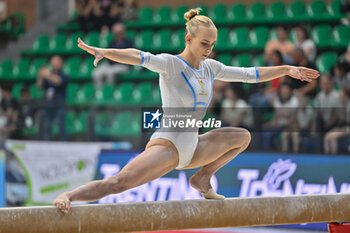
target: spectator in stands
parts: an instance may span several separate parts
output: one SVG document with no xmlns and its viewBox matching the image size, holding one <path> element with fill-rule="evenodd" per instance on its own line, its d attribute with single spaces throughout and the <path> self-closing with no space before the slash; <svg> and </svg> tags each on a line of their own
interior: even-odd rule
<svg viewBox="0 0 350 233">
<path fill-rule="evenodd" d="M 301 26 L 297 27 L 296 28 L 296 37 L 295 48 L 297 48 L 302 49 L 308 61 L 313 62 L 314 62 L 317 52 L 316 46 L 313 40 L 311 38 L 310 40 L 309 34 L 305 27 Z"/>
<path fill-rule="evenodd" d="M 291 123 L 294 112 L 298 106 L 298 100 L 296 96 L 294 96 L 291 88 L 287 83 L 282 83 L 279 88 L 278 95 L 273 102 L 274 114 L 273 118 L 268 122 L 263 125 L 264 130 L 262 133 L 263 148 L 268 151 L 274 144 L 274 137 L 276 136 L 286 129 Z"/>
<path fill-rule="evenodd" d="M 105 76 L 107 83 L 114 83 L 114 80 L 115 76 L 121 73 L 125 72 L 129 70 L 129 66 L 124 64 L 113 62 L 109 60 L 108 62 L 102 64 L 97 68 L 93 70 L 93 78 L 95 86 L 98 90 L 103 84 L 103 80 Z M 108 46 L 111 48 L 123 49 L 124 48 L 132 48 L 134 47 L 133 42 L 125 37 L 125 27 L 122 23 L 118 23 L 113 26 L 113 34 L 114 38 L 110 45 Z"/>
<path fill-rule="evenodd" d="M 338 151 L 338 140 L 343 137 L 350 136 L 350 95 L 349 91 L 344 88 L 343 88 L 339 90 L 339 99 L 340 103 L 339 114 L 339 120 L 337 123 L 337 125 L 328 132 L 325 134 L 324 141 L 323 146 L 324 144 L 324 152 L 327 154 L 336 154 Z"/>
<path fill-rule="evenodd" d="M 34 100 L 32 98 L 28 87 L 24 87 L 21 91 L 21 98 L 19 110 L 19 119 L 18 124 L 17 124 L 19 129 L 28 128 L 30 128 L 34 126 L 35 122 L 37 122 L 38 121 L 39 107 L 38 103 Z M 21 139 L 23 139 L 23 137 L 21 134 Z"/>
<path fill-rule="evenodd" d="M 286 78 L 284 77 L 280 77 L 282 78 L 276 79 L 271 81 L 270 87 L 266 90 L 266 94 L 268 94 L 268 98 L 270 99 L 275 97 L 276 95 L 277 90 L 280 84 L 281 83 L 285 82 Z M 285 65 L 284 61 L 283 60 L 283 56 L 281 52 L 277 50 L 274 50 L 271 55 L 271 65 L 274 66 L 278 66 Z"/>
<path fill-rule="evenodd" d="M 137 19 L 138 14 L 137 16 L 138 11 L 136 1 L 134 0 L 125 0 L 124 3 L 124 5 L 121 14 L 121 20 L 124 21 L 134 20 Z"/>
<path fill-rule="evenodd" d="M 39 72 L 36 84 L 37 84 L 38 88 L 43 88 L 45 92 L 44 98 L 42 104 L 42 128 L 43 132 L 41 136 L 42 140 L 51 140 L 51 128 L 54 118 L 57 121 L 60 135 L 60 140 L 67 140 L 65 129 L 65 114 L 66 116 L 65 103 L 66 89 L 69 79 L 67 75 L 62 72 L 63 62 L 61 57 L 56 55 L 51 58 L 52 72 L 46 67 L 41 68 Z"/>
<path fill-rule="evenodd" d="M 273 39 L 267 42 L 266 46 L 265 47 L 264 55 L 265 63 L 268 65 L 272 65 L 272 55 L 273 51 L 278 50 L 283 56 L 284 63 L 288 64 L 292 64 L 292 60 L 291 56 L 294 49 L 294 45 L 288 39 L 288 35 L 287 31 L 284 27 L 280 26 L 277 29 L 277 40 Z"/>
<path fill-rule="evenodd" d="M 317 145 L 321 146 L 322 144 L 324 134 L 328 132 L 331 128 L 335 127 L 338 120 L 339 99 L 338 92 L 334 90 L 334 85 L 330 75 L 331 74 L 325 73 L 320 76 L 320 83 L 321 91 L 316 95 L 315 102 L 315 108 L 316 118 L 313 125 L 312 134 L 317 137 Z M 317 149 L 321 152 L 321 147 Z M 316 134 L 317 131 L 320 134 Z"/>
<path fill-rule="evenodd" d="M 247 129 L 252 129 L 253 123 L 253 115 L 251 107 L 247 103 L 241 96 L 242 95 L 236 85 L 231 85 L 236 83 L 231 83 L 230 85 L 226 86 L 224 94 L 225 98 L 223 101 L 222 106 L 221 119 L 230 126 L 237 127 L 243 127 Z"/>
<path fill-rule="evenodd" d="M 86 33 L 90 28 L 91 27 L 90 25 L 97 19 L 93 18 L 93 16 L 94 2 L 91 0 L 76 0 L 76 9 L 78 16 L 77 18 L 81 29 Z"/>
<path fill-rule="evenodd" d="M 19 110 L 19 104 L 17 100 L 12 96 L 11 89 L 9 86 L 4 86 L 2 87 L 1 98 L 1 108 L 6 118 L 6 127 L 5 131 L 7 136 L 10 138 L 14 138 L 18 136 L 18 130 L 16 126 L 17 126 Z"/>
<path fill-rule="evenodd" d="M 350 64 L 348 64 L 345 62 L 338 62 L 334 65 L 333 70 L 333 76 L 332 78 L 337 88 L 344 88 L 348 91 L 350 91 Z"/>
<path fill-rule="evenodd" d="M 4 24 L 7 18 L 7 3 L 4 1 L 0 0 L 0 25 Z"/>
<path fill-rule="evenodd" d="M 298 106 L 294 112 L 293 110 L 292 120 L 287 129 L 283 131 L 282 136 L 282 149 L 283 153 L 287 153 L 289 150 L 290 137 L 292 139 L 293 153 L 299 153 L 301 138 L 309 137 L 310 133 L 314 112 L 312 108 L 309 104 L 309 98 L 303 95 L 297 97 L 298 99 Z"/>
<path fill-rule="evenodd" d="M 304 81 L 293 79 L 295 80 L 286 79 L 286 80 L 298 96 L 306 95 L 306 96 L 310 98 L 314 98 L 316 94 L 317 90 L 317 80 L 314 82 L 302 82 Z M 299 48 L 298 48 L 293 51 L 293 57 L 294 65 L 297 66 L 304 66 L 309 68 L 316 69 L 316 67 L 314 63 L 308 60 L 303 50 Z"/>
<path fill-rule="evenodd" d="M 98 28 L 95 29 L 100 29 L 105 30 L 107 27 L 107 29 L 111 29 L 114 24 L 121 21 L 121 16 L 123 1 L 117 0 L 99 0 L 95 7 L 95 11 L 98 16 L 98 21 L 97 19 L 98 24 Z"/>
</svg>

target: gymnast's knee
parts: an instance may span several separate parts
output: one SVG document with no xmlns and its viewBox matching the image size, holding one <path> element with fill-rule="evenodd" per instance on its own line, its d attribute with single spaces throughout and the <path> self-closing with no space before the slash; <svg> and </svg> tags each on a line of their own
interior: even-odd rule
<svg viewBox="0 0 350 233">
<path fill-rule="evenodd" d="M 242 150 L 244 150 L 249 146 L 251 139 L 251 135 L 249 131 L 245 129 L 243 129 L 242 136 Z"/>
</svg>

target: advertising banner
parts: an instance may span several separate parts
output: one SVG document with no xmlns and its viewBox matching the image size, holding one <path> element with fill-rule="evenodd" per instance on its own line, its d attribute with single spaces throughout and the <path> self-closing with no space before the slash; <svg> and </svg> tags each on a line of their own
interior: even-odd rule
<svg viewBox="0 0 350 233">
<path fill-rule="evenodd" d="M 51 204 L 57 195 L 64 191 L 73 189 L 92 180 L 95 174 L 97 159 L 101 149 L 101 144 L 87 143 L 50 142 L 22 141 L 8 141 L 6 145 L 10 152 L 14 155 L 24 171 L 25 178 L 27 186 L 27 196 L 26 205 Z M 8 197 L 10 200 L 12 197 Z"/>
<path fill-rule="evenodd" d="M 5 202 L 5 155 L 4 151 L 1 151 L 0 149 L 0 207 L 4 207 L 6 203 Z"/>
<path fill-rule="evenodd" d="M 283 196 L 290 195 L 338 193 L 350 192 L 350 156 L 328 156 L 322 155 L 263 153 L 242 153 L 216 173 L 211 182 L 215 190 L 227 197 Z M 142 186 L 127 191 L 120 194 L 111 195 L 100 200 L 99 203 L 129 202 L 144 201 L 177 200 L 201 198 L 200 194 L 189 185 L 189 180 L 196 170 L 175 170 L 162 177 Z M 99 158 L 95 179 L 101 179 L 116 175 L 122 167 L 135 157 L 140 152 L 127 152 L 107 150 L 103 150 Z M 314 229 L 326 229 L 326 224 L 304 224 L 302 225 L 293 225 L 293 227 L 309 228 Z"/>
</svg>

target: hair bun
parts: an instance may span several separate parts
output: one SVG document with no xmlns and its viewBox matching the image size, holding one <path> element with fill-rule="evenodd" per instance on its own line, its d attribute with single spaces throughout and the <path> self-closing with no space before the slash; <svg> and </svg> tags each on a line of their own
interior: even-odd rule
<svg viewBox="0 0 350 233">
<path fill-rule="evenodd" d="M 184 18 L 188 21 L 189 21 L 196 16 L 200 14 L 198 13 L 203 9 L 199 8 L 195 8 L 197 9 L 191 9 L 184 14 Z"/>
</svg>

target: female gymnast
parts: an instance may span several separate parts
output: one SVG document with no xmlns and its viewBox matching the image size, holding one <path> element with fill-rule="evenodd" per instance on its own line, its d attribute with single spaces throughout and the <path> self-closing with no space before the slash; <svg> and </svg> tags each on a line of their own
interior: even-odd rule
<svg viewBox="0 0 350 233">
<path fill-rule="evenodd" d="M 121 63 L 132 65 L 140 65 L 158 73 L 163 107 L 192 108 L 197 111 L 206 107 L 210 101 L 213 83 L 214 79 L 230 82 L 244 82 L 253 83 L 269 81 L 287 75 L 298 80 L 310 82 L 319 76 L 318 71 L 307 68 L 290 66 L 260 67 L 243 68 L 226 66 L 219 62 L 208 58 L 217 39 L 217 29 L 211 19 L 199 14 L 199 8 L 190 10 L 183 15 L 186 20 L 186 47 L 179 55 L 161 54 L 155 55 L 135 49 L 105 49 L 93 47 L 86 44 L 79 38 L 77 46 L 95 56 L 94 65 L 96 66 L 101 59 L 106 58 Z M 247 148 L 251 139 L 250 133 L 246 129 L 233 127 L 225 127 L 212 130 L 202 135 L 198 135 L 198 132 L 155 132 L 146 146 L 145 150 L 123 168 L 117 175 L 103 180 L 93 181 L 68 192 L 61 193 L 53 202 L 62 212 L 67 213 L 70 209 L 71 201 L 95 201 L 105 196 L 122 192 L 149 182 L 166 174 L 174 169 L 191 169 L 201 167 L 190 179 L 190 185 L 201 193 L 204 198 L 213 199 L 224 199 L 225 197 L 216 193 L 211 187 L 210 180 L 213 174 Z M 197 77 L 201 78 L 199 83 Z"/>
</svg>

